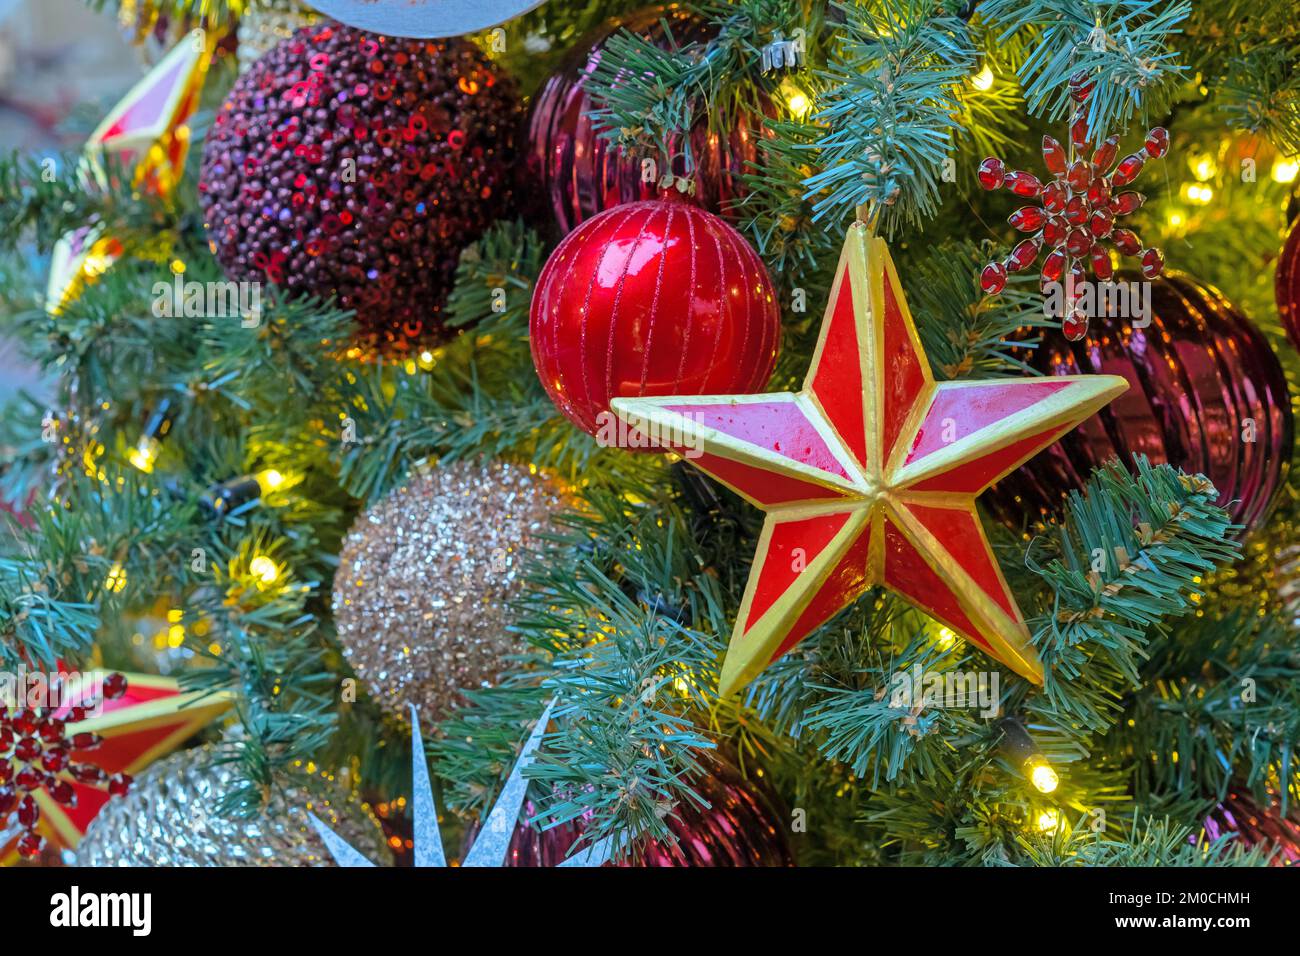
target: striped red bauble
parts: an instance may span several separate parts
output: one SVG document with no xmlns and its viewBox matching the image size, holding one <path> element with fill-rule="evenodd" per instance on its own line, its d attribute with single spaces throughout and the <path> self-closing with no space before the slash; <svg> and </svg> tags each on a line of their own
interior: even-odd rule
<svg viewBox="0 0 1300 956">
<path fill-rule="evenodd" d="M 671 197 L 618 205 L 582 223 L 561 242 L 541 271 L 531 305 L 530 334 L 533 360 L 543 386 L 562 413 L 582 429 L 604 441 L 613 420 L 608 407 L 614 397 L 721 394 L 759 392 L 770 377 L 779 346 L 780 324 L 776 291 L 758 254 L 736 230 L 717 216 Z"/>
</svg>

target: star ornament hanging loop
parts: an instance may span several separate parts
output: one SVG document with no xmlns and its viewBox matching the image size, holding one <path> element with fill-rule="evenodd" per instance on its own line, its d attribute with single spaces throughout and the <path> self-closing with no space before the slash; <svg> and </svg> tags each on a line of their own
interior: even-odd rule
<svg viewBox="0 0 1300 956">
<path fill-rule="evenodd" d="M 614 399 L 612 408 L 630 426 L 648 434 L 682 436 L 683 446 L 662 445 L 667 451 L 693 450 L 691 462 L 768 513 L 721 674 L 720 693 L 730 695 L 868 589 L 884 586 L 1029 680 L 1041 684 L 1044 672 L 1021 613 L 992 552 L 975 509 L 977 495 L 1127 390 L 1123 377 L 1101 375 L 935 382 L 886 245 L 861 221 L 849 228 L 810 369 L 801 391 L 766 394 Z"/>
</svg>

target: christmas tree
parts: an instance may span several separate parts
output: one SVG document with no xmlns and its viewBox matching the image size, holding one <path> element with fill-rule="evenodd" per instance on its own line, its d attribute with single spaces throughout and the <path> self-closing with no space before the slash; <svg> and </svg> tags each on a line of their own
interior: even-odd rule
<svg viewBox="0 0 1300 956">
<path fill-rule="evenodd" d="M 1290 231 L 1300 159 L 1300 35 L 1293 5 L 1214 0 L 741 0 L 648 6 L 622 1 L 493 5 L 506 22 L 454 22 L 433 5 L 256 0 L 128 0 L 103 6 L 140 44 L 148 73 L 74 152 L 0 160 L 0 298 L 5 332 L 53 382 L 50 395 L 15 394 L 0 416 L 0 670 L 0 832 L 6 861 L 234 865 L 477 861 L 645 865 L 1256 866 L 1300 861 L 1300 580 L 1291 387 L 1300 364 L 1300 229 Z"/>
</svg>

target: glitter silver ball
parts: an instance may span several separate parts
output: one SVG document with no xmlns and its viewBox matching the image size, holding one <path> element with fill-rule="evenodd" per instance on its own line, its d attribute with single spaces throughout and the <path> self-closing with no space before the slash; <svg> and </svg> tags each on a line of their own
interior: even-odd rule
<svg viewBox="0 0 1300 956">
<path fill-rule="evenodd" d="M 525 466 L 493 461 L 463 461 L 418 470 L 358 520 L 344 541 L 333 589 L 334 615 L 344 654 L 383 710 L 405 721 L 411 703 L 429 720 L 440 720 L 458 703 L 461 690 L 489 686 L 506 666 L 505 656 L 520 649 L 521 641 L 506 631 L 512 619 L 508 604 L 523 588 L 523 555 L 569 501 L 563 486 Z"/>
<path fill-rule="evenodd" d="M 386 862 L 391 859 L 379 824 L 358 801 L 337 788 L 329 798 L 294 787 L 278 790 L 263 815 L 247 819 L 223 816 L 217 811 L 221 799 L 238 785 L 236 770 L 230 763 L 215 764 L 219 749 L 211 745 L 178 752 L 152 764 L 135 780 L 128 795 L 108 802 L 94 819 L 75 852 L 75 865 L 103 867 L 210 866 L 333 866 L 333 860 L 305 814 L 310 810 L 372 860 Z"/>
</svg>

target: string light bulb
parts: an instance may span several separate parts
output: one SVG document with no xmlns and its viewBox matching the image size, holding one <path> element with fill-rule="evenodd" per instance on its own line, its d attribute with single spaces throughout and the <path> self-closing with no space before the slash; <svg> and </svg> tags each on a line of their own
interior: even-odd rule
<svg viewBox="0 0 1300 956">
<path fill-rule="evenodd" d="M 105 589 L 112 593 L 119 593 L 125 589 L 127 582 L 127 574 L 125 569 L 120 562 L 115 562 L 110 569 L 105 579 L 104 584 Z"/>
<path fill-rule="evenodd" d="M 1001 746 L 1011 763 L 1023 772 L 1035 789 L 1044 794 L 1051 794 L 1059 787 L 1059 776 L 1039 749 L 1024 726 L 1014 718 L 1005 718 L 1000 725 L 1003 735 Z"/>
<path fill-rule="evenodd" d="M 798 118 L 804 118 L 811 112 L 812 106 L 811 101 L 806 93 L 790 80 L 786 79 L 781 84 L 779 88 L 785 103 L 790 112 Z"/>
<path fill-rule="evenodd" d="M 988 91 L 992 86 L 994 82 L 994 74 L 986 62 L 980 71 L 971 77 L 970 84 L 977 90 L 982 91 Z"/>
<path fill-rule="evenodd" d="M 1053 808 L 1049 808 L 1039 813 L 1037 819 L 1037 823 L 1039 830 L 1046 833 L 1055 831 L 1058 827 L 1060 823 L 1060 816 L 1058 811 Z"/>
<path fill-rule="evenodd" d="M 1271 177 L 1275 182 L 1283 184 L 1290 183 L 1296 180 L 1297 176 L 1300 172 L 1300 157 L 1279 157 L 1272 166 Z"/>
<path fill-rule="evenodd" d="M 268 556 L 259 554 L 252 558 L 249 564 L 249 572 L 256 580 L 259 588 L 268 588 L 276 584 L 280 576 L 280 569 L 276 562 Z"/>
<path fill-rule="evenodd" d="M 151 474 L 162 448 L 162 441 L 168 434 L 172 425 L 171 408 L 171 400 L 163 399 L 150 416 L 139 438 L 128 455 L 129 463 L 145 474 Z"/>
</svg>

